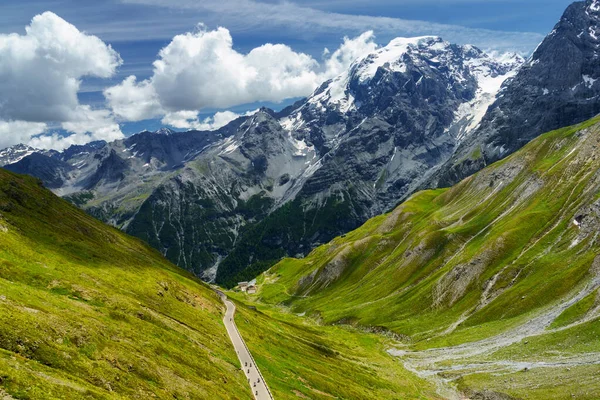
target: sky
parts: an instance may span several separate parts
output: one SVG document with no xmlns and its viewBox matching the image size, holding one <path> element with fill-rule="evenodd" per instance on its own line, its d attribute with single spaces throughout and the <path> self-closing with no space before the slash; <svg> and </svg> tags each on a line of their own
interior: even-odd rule
<svg viewBox="0 0 600 400">
<path fill-rule="evenodd" d="M 144 129 L 153 130 L 165 125 L 178 130 L 218 128 L 237 116 L 264 106 L 279 109 L 312 92 L 320 83 L 341 73 L 354 60 L 400 36 L 436 35 L 454 43 L 475 45 L 488 52 L 516 52 L 527 56 L 553 27 L 571 1 L 556 0 L 190 0 L 0 0 L 0 148 L 22 142 L 39 147 L 60 149 L 92 140 L 114 140 Z"/>
</svg>

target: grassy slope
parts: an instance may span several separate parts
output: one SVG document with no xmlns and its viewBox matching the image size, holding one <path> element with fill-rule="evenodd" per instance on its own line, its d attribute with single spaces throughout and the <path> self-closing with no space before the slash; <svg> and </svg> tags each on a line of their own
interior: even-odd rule
<svg viewBox="0 0 600 400">
<path fill-rule="evenodd" d="M 304 260 L 286 259 L 259 278 L 264 282 L 260 297 L 263 302 L 290 306 L 294 312 L 304 312 L 327 323 L 339 322 L 381 327 L 405 336 L 414 350 L 455 345 L 485 338 L 505 332 L 527 321 L 543 309 L 571 296 L 593 278 L 600 275 L 600 244 L 598 240 L 600 184 L 600 134 L 599 119 L 594 119 L 578 126 L 555 131 L 542 136 L 508 158 L 489 167 L 452 188 L 418 193 L 391 213 L 373 219 L 357 230 L 317 249 Z M 552 327 L 579 324 L 573 328 L 588 333 L 597 322 L 598 311 L 595 291 L 557 318 Z M 598 336 L 581 333 L 581 352 L 600 352 Z M 541 336 L 561 349 L 565 346 L 565 336 L 554 332 Z M 530 374 L 525 380 L 530 384 L 540 378 L 539 387 L 555 385 L 549 376 Z M 516 387 L 508 390 L 504 381 L 505 391 L 521 396 L 524 392 Z M 600 382 L 594 381 L 592 395 L 600 394 Z M 585 315 L 596 318 L 595 322 L 583 324 Z M 579 227 L 574 221 L 577 216 L 582 218 Z"/>
<path fill-rule="evenodd" d="M 236 323 L 259 366 L 275 398 L 279 400 L 304 398 L 317 399 L 339 398 L 344 399 L 439 399 L 432 385 L 409 372 L 385 351 L 394 341 L 378 335 L 365 333 L 349 327 L 321 326 L 308 319 L 289 314 L 278 308 L 248 302 L 248 297 L 232 294 L 238 300 Z M 250 304 L 257 309 L 248 308 L 246 304 Z"/>
<path fill-rule="evenodd" d="M 36 180 L 0 170 L 0 397 L 7 394 L 18 399 L 145 398 L 252 398 L 242 373 L 236 368 L 238 361 L 222 324 L 222 306 L 214 293 L 191 276 L 166 261 L 157 253 L 138 241 L 93 219 L 41 187 Z"/>
</svg>

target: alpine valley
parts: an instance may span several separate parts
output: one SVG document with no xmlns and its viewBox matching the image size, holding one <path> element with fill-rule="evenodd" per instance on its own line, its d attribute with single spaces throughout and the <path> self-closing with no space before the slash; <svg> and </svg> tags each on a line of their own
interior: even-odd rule
<svg viewBox="0 0 600 400">
<path fill-rule="evenodd" d="M 474 46 L 453 44 L 435 36 L 397 38 L 354 60 L 343 73 L 322 83 L 311 95 L 278 112 L 264 107 L 211 131 L 146 130 L 117 141 L 93 141 L 59 151 L 37 149 L 21 143 L 0 152 L 0 399 L 439 399 L 464 400 L 570 399 L 599 400 L 600 394 L 600 0 L 586 0 L 570 4 L 553 30 L 526 59 L 516 54 L 488 54 Z"/>
</svg>

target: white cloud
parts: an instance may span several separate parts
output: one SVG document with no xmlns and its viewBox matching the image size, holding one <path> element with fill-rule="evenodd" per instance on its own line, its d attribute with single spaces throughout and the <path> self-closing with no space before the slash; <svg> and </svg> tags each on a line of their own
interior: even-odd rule
<svg viewBox="0 0 600 400">
<path fill-rule="evenodd" d="M 164 116 L 162 120 L 162 124 L 168 125 L 178 129 L 194 129 L 200 122 L 198 118 L 198 112 L 185 110 L 169 113 Z"/>
<path fill-rule="evenodd" d="M 247 116 L 252 115 L 258 111 L 256 110 L 242 114 L 238 114 L 230 111 L 224 111 L 215 113 L 212 117 L 208 117 L 201 121 L 199 120 L 197 111 L 181 111 L 169 113 L 165 115 L 161 122 L 164 124 L 180 129 L 189 129 L 204 130 L 208 131 L 212 130 L 216 130 L 226 125 L 230 122 L 242 116 Z"/>
<path fill-rule="evenodd" d="M 0 121 L 0 149 L 19 143 L 27 143 L 31 137 L 44 133 L 46 131 L 47 127 L 46 123 L 18 121 Z"/>
<path fill-rule="evenodd" d="M 332 78 L 344 72 L 353 61 L 364 55 L 371 53 L 376 50 L 378 46 L 374 41 L 374 31 L 368 31 L 363 33 L 355 39 L 351 39 L 345 36 L 342 46 L 329 56 L 329 51 L 327 48 L 324 54 L 327 58 L 326 63 L 326 72 L 328 78 Z"/>
<path fill-rule="evenodd" d="M 29 25 L 25 29 L 25 34 L 0 34 L 0 141 L 2 147 L 22 142 L 27 142 L 34 136 L 44 132 L 48 123 L 59 123 L 64 129 L 75 133 L 78 137 L 87 136 L 91 138 L 113 137 L 121 132 L 108 111 L 104 110 L 95 111 L 79 103 L 77 95 L 83 77 L 109 78 L 115 74 L 117 68 L 122 62 L 119 54 L 96 37 L 81 32 L 74 26 L 52 12 L 46 12 L 34 17 Z M 42 144 L 54 142 L 37 136 L 31 141 Z M 70 140 L 78 140 L 74 137 Z"/>
<path fill-rule="evenodd" d="M 196 32 L 177 35 L 159 54 L 159 59 L 154 62 L 153 77 L 140 82 L 132 75 L 118 85 L 105 90 L 105 96 L 114 113 L 124 120 L 136 121 L 154 117 L 160 114 L 166 115 L 163 122 L 178 128 L 193 127 L 197 111 L 206 108 L 226 108 L 238 105 L 264 101 L 278 102 L 290 98 L 307 96 L 322 82 L 342 72 L 356 58 L 375 49 L 373 32 L 367 32 L 354 39 L 345 38 L 340 48 L 327 56 L 322 66 L 309 55 L 293 51 L 290 47 L 280 44 L 266 44 L 255 48 L 245 55 L 233 49 L 233 40 L 228 30 L 222 27 L 210 32 L 201 26 Z"/>
<path fill-rule="evenodd" d="M 104 95 L 111 107 L 115 115 L 126 121 L 138 121 L 155 117 L 160 116 L 163 112 L 153 85 L 149 80 L 138 82 L 136 77 L 132 75 L 125 79 L 121 84 L 108 88 L 104 91 Z"/>
<path fill-rule="evenodd" d="M 77 95 L 81 78 L 85 76 L 107 78 L 113 75 L 121 62 L 119 55 L 109 46 L 103 43 L 99 38 L 82 33 L 78 29 L 50 11 L 34 17 L 25 34 L 0 35 L 0 92 L 2 96 L 0 103 L 0 118 L 7 120 L 17 120 L 41 122 L 54 121 L 67 121 L 71 119 L 79 106 Z"/>
<path fill-rule="evenodd" d="M 37 136 L 30 139 L 27 143 L 30 146 L 40 149 L 52 149 L 60 151 L 65 149 L 72 145 L 76 144 L 80 145 L 85 144 L 97 139 L 88 134 L 75 134 L 64 136 L 57 133 L 50 133 L 38 136 Z"/>
</svg>

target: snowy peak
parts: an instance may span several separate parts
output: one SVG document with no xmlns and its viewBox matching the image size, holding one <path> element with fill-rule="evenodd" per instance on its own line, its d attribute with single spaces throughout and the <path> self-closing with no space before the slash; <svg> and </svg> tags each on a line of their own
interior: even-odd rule
<svg viewBox="0 0 600 400">
<path fill-rule="evenodd" d="M 587 5 L 587 9 L 589 12 L 596 13 L 600 12 L 600 1 L 596 0 L 587 0 L 586 5 Z"/>
<path fill-rule="evenodd" d="M 514 76 L 503 84 L 499 93 L 478 126 L 461 145 L 449 162 L 439 170 L 436 185 L 449 186 L 489 164 L 509 155 L 542 133 L 585 121 L 600 113 L 600 34 L 600 0 L 577 1 L 570 5 L 552 31 L 537 48 L 530 59 L 520 68 Z"/>
<path fill-rule="evenodd" d="M 488 107 L 493 103 L 503 83 L 523 65 L 524 59 L 516 54 L 490 55 L 471 45 L 455 45 L 434 36 L 412 38 L 395 38 L 388 45 L 358 59 L 343 73 L 320 86 L 301 108 L 301 115 L 293 114 L 281 122 L 287 130 L 305 129 L 313 120 L 328 124 L 339 119 L 334 116 L 363 112 L 366 117 L 383 112 L 381 97 L 422 97 L 424 101 L 434 101 L 446 96 L 455 97 L 456 101 L 449 104 L 454 114 L 454 123 L 445 123 L 447 132 L 460 141 L 479 124 Z M 319 114 L 328 116 L 326 122 Z"/>
<path fill-rule="evenodd" d="M 24 144 L 18 144 L 13 146 L 0 150 L 0 167 L 18 162 L 24 158 L 34 153 L 43 151 Z"/>
<path fill-rule="evenodd" d="M 154 132 L 155 134 L 164 135 L 171 135 L 176 132 L 168 128 L 164 127 L 163 127 Z"/>
<path fill-rule="evenodd" d="M 357 106 L 355 97 L 350 88 L 352 84 L 367 85 L 375 76 L 378 70 L 382 68 L 390 72 L 407 72 L 407 57 L 411 54 L 430 48 L 445 48 L 450 45 L 439 37 L 431 36 L 411 38 L 395 38 L 386 46 L 362 57 L 353 62 L 348 70 L 320 86 L 309 99 L 309 103 L 321 108 L 332 106 L 338 108 L 340 112 L 345 113 L 356 110 Z"/>
<path fill-rule="evenodd" d="M 411 38 L 395 38 L 388 45 L 362 57 L 353 62 L 347 71 L 325 83 L 311 96 L 310 103 L 321 107 L 334 106 L 338 108 L 340 112 L 344 113 L 355 110 L 360 104 L 356 104 L 355 94 L 351 90 L 351 85 L 368 85 L 381 68 L 389 72 L 406 73 L 411 56 L 419 53 L 426 49 L 444 49 L 451 45 L 435 35 Z"/>
<path fill-rule="evenodd" d="M 351 67 L 352 75 L 356 76 L 362 84 L 363 83 L 373 78 L 377 72 L 379 68 L 385 68 L 390 71 L 406 72 L 405 56 L 412 53 L 417 53 L 427 49 L 445 50 L 450 44 L 438 37 L 428 36 L 427 37 L 405 38 L 398 38 L 394 39 L 386 46 L 358 61 Z"/>
</svg>

